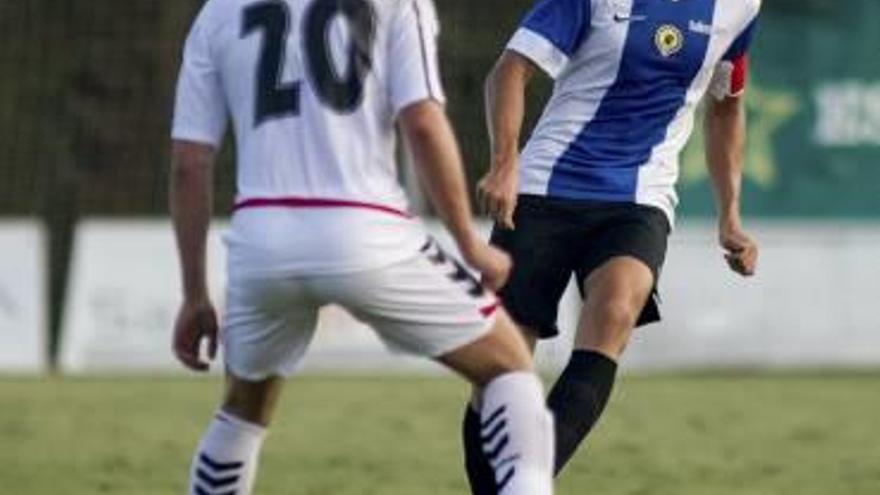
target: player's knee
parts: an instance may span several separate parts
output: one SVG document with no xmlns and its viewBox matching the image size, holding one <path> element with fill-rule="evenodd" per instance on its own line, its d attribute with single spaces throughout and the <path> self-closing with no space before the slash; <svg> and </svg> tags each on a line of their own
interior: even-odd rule
<svg viewBox="0 0 880 495">
<path fill-rule="evenodd" d="M 498 317 L 495 324 L 494 331 L 498 336 L 502 343 L 499 347 L 501 350 L 499 357 L 500 374 L 511 372 L 531 370 L 533 367 L 532 351 L 526 338 L 511 318 L 506 313 L 502 312 Z"/>
<path fill-rule="evenodd" d="M 279 377 L 272 377 L 260 382 L 251 382 L 239 379 L 230 375 L 227 379 L 227 388 L 222 407 L 225 412 L 245 421 L 263 426 L 268 426 L 278 398 L 283 380 Z"/>
<path fill-rule="evenodd" d="M 484 355 L 483 369 L 484 369 L 482 380 L 485 383 L 505 374 L 520 372 L 529 372 L 533 370 L 532 358 L 526 353 L 509 345 L 503 345 Z"/>
<path fill-rule="evenodd" d="M 625 349 L 639 315 L 639 311 L 626 304 L 611 300 L 585 309 L 584 313 L 575 343 L 576 349 L 595 350 L 615 359 L 619 358 Z"/>
<path fill-rule="evenodd" d="M 612 299 L 598 304 L 592 308 L 593 312 L 591 319 L 597 327 L 597 331 L 605 335 L 612 336 L 627 335 L 635 325 L 639 317 L 640 309 L 631 304 L 627 301 L 622 299 Z"/>
<path fill-rule="evenodd" d="M 529 371 L 533 370 L 531 354 L 523 337 L 510 318 L 500 311 L 492 328 L 486 335 L 474 342 L 440 357 L 441 362 L 467 377 L 475 385 L 481 388 L 491 381 L 498 377 L 512 372 Z"/>
</svg>

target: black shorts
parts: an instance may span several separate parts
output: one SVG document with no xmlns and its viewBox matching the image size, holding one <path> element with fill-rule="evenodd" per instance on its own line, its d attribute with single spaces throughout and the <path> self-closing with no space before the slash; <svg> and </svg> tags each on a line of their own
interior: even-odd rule
<svg viewBox="0 0 880 495">
<path fill-rule="evenodd" d="M 510 253 L 514 262 L 511 278 L 499 294 L 506 308 L 517 322 L 536 331 L 540 338 L 551 338 L 559 334 L 556 323 L 559 303 L 572 275 L 576 276 L 578 287 L 583 298 L 583 282 L 590 273 L 612 258 L 620 256 L 631 256 L 645 263 L 654 273 L 655 287 L 639 318 L 637 327 L 660 320 L 659 301 L 656 286 L 665 258 L 670 227 L 667 216 L 658 208 L 630 203 L 619 203 L 573 200 L 524 195 L 519 197 L 514 219 L 516 229 L 512 231 L 495 226 L 490 243 Z"/>
</svg>

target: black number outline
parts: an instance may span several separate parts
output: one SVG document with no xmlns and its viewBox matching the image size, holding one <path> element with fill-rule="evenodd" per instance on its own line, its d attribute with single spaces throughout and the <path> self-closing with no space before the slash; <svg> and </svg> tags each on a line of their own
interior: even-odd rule
<svg viewBox="0 0 880 495">
<path fill-rule="evenodd" d="M 290 36 L 291 18 L 290 7 L 282 0 L 268 0 L 250 5 L 245 8 L 242 23 L 241 37 L 246 38 L 255 31 L 262 30 L 261 48 L 255 78 L 254 127 L 258 127 L 268 121 L 287 117 L 300 115 L 301 82 L 297 80 L 289 83 L 282 83 L 281 79 L 285 68 L 287 45 Z M 280 20 L 284 23 L 281 29 L 275 24 Z"/>
<path fill-rule="evenodd" d="M 302 18 L 302 42 L 307 74 L 321 103 L 340 114 L 350 114 L 362 105 L 366 90 L 365 81 L 373 67 L 373 50 L 376 39 L 376 14 L 372 4 L 367 0 L 315 0 Z M 292 16 L 287 2 L 280 0 L 267 0 L 244 7 L 240 36 L 243 40 L 260 30 L 262 37 L 254 84 L 254 127 L 258 127 L 267 121 L 301 115 L 301 80 L 283 83 L 282 78 L 287 59 L 287 45 L 289 41 Z M 333 59 L 328 38 L 331 24 L 338 16 L 342 16 L 348 24 L 352 38 L 348 53 L 347 74 L 340 75 Z"/>
<path fill-rule="evenodd" d="M 316 0 L 310 6 L 303 20 L 304 24 L 303 48 L 310 68 L 308 74 L 317 95 L 323 104 L 342 114 L 353 113 L 361 104 L 365 94 L 365 80 L 372 69 L 376 32 L 376 13 L 371 3 L 366 0 Z M 348 50 L 347 73 L 344 79 L 339 74 L 333 59 L 328 38 L 332 20 L 341 15 L 350 27 L 351 45 Z"/>
</svg>

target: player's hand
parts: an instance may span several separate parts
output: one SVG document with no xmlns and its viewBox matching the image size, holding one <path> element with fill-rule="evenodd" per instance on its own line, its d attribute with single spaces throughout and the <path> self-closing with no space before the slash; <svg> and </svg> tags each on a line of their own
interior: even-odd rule
<svg viewBox="0 0 880 495">
<path fill-rule="evenodd" d="M 516 206 L 518 185 L 517 166 L 514 164 L 505 166 L 493 166 L 478 184 L 478 196 L 483 211 L 489 215 L 501 226 L 511 230 L 515 228 L 513 217 Z"/>
<path fill-rule="evenodd" d="M 209 370 L 209 362 L 215 358 L 218 347 L 218 323 L 215 309 L 208 299 L 185 301 L 180 310 L 175 325 L 173 343 L 174 354 L 181 363 L 192 370 L 203 372 Z M 207 361 L 200 357 L 201 344 L 203 340 L 207 340 Z"/>
<path fill-rule="evenodd" d="M 742 229 L 738 222 L 727 222 L 722 225 L 719 231 L 720 243 L 722 247 L 726 252 L 724 256 L 727 263 L 731 270 L 745 277 L 755 275 L 759 253 L 759 249 L 756 241 Z"/>
<path fill-rule="evenodd" d="M 470 248 L 463 250 L 463 255 L 467 263 L 481 273 L 483 284 L 491 290 L 496 291 L 503 287 L 509 277 L 512 266 L 512 261 L 508 254 L 501 250 L 482 241 L 478 241 Z"/>
</svg>

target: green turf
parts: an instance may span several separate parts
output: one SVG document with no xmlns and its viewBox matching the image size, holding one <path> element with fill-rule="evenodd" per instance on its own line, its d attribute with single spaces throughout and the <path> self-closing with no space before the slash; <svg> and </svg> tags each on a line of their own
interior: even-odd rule
<svg viewBox="0 0 880 495">
<path fill-rule="evenodd" d="M 574 461 L 558 483 L 558 494 L 733 495 L 880 495 L 880 374 L 839 376 L 678 376 L 632 377 L 623 380 L 604 420 L 589 445 Z M 0 379 L 0 493 L 22 495 L 183 494 L 189 456 L 211 412 L 219 384 L 214 380 L 163 379 L 67 380 Z M 441 378 L 310 378 L 298 379 L 290 384 L 276 425 L 266 445 L 256 494 L 311 495 L 466 494 L 459 458 L 458 423 L 466 388 L 453 380 Z"/>
</svg>

